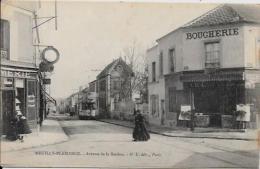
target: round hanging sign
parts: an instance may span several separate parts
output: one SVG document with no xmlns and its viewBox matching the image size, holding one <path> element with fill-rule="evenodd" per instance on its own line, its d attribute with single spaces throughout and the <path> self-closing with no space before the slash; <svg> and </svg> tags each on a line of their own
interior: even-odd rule
<svg viewBox="0 0 260 169">
<path fill-rule="evenodd" d="M 43 51 L 42 50 L 41 56 L 44 61 L 45 62 L 49 64 L 53 64 L 57 62 L 58 61 L 60 56 L 59 51 L 55 48 L 51 46 L 46 47 Z M 52 51 L 56 54 L 56 58 L 53 60 L 49 60 L 46 56 L 46 52 L 48 51 Z"/>
</svg>

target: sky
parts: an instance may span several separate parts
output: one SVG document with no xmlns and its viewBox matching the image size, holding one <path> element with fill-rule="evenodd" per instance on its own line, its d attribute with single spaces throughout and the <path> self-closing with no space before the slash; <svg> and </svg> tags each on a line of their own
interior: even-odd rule
<svg viewBox="0 0 260 169">
<path fill-rule="evenodd" d="M 55 65 L 54 71 L 51 77 L 52 82 L 50 88 L 50 94 L 55 98 L 63 98 L 67 97 L 71 94 L 78 91 L 80 86 L 86 86 L 89 82 L 93 81 L 100 70 L 123 54 L 123 50 L 131 46 L 136 41 L 136 48 L 140 51 L 144 51 L 154 45 L 157 39 L 197 17 L 211 9 L 217 6 L 217 4 L 201 4 L 161 3 L 113 2 L 100 2 L 70 1 L 58 1 L 57 11 L 58 13 L 58 30 L 55 30 L 54 20 L 53 20 L 39 27 L 41 44 L 44 45 L 52 45 L 60 51 L 60 59 Z M 49 16 L 54 16 L 54 3 L 49 1 L 43 1 L 42 6 L 38 13 L 38 17 Z"/>
</svg>

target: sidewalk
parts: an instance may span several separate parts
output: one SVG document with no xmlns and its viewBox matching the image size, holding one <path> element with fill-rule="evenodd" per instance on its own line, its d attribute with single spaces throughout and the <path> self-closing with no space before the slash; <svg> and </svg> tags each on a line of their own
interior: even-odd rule
<svg viewBox="0 0 260 169">
<path fill-rule="evenodd" d="M 150 125 L 148 126 L 147 126 L 151 133 L 159 134 L 162 135 L 170 137 L 174 137 L 195 138 L 204 138 L 223 139 L 244 140 L 250 141 L 255 140 L 257 140 L 257 130 L 247 129 L 247 131 L 246 132 L 242 132 L 237 130 L 225 130 L 209 128 L 196 128 L 192 133 L 189 128 L 179 128 L 181 127 L 174 128 L 159 126 L 154 125 Z M 125 121 L 110 119 L 100 119 L 99 121 L 122 126 L 131 128 L 135 127 L 133 122 Z"/>
<path fill-rule="evenodd" d="M 68 140 L 68 136 L 65 134 L 58 121 L 57 120 L 45 119 L 43 122 L 42 126 L 39 132 L 35 131 L 30 134 L 24 136 L 24 142 L 22 142 L 18 140 L 14 141 L 10 141 L 2 137 L 1 140 L 1 152 L 6 152 L 24 149 L 31 148 L 39 147 L 41 146 L 53 144 L 63 142 Z"/>
</svg>

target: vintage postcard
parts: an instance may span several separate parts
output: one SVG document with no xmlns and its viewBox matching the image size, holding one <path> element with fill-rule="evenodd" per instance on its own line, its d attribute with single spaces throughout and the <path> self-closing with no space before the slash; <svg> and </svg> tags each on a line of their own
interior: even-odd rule
<svg viewBox="0 0 260 169">
<path fill-rule="evenodd" d="M 174 168 L 179 169 L 197 168 L 259 168 L 259 159 L 260 134 L 258 130 L 260 123 L 260 2 L 244 4 L 223 2 L 219 3 L 197 3 L 187 2 L 183 3 L 169 2 L 106 1 L 38 0 L 1 0 L 1 34 L 0 38 L 1 66 L 0 120 L 1 124 L 1 166 L 7 168 L 17 167 L 104 168 Z"/>
</svg>

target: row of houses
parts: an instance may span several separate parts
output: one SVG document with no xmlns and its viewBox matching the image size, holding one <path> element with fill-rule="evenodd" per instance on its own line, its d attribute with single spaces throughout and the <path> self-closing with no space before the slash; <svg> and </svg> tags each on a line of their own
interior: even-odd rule
<svg viewBox="0 0 260 169">
<path fill-rule="evenodd" d="M 181 123 L 180 116 L 182 106 L 189 105 L 192 111 L 200 116 L 201 121 L 205 122 L 204 126 L 221 127 L 225 126 L 225 122 L 231 123 L 238 105 L 248 105 L 250 108 L 249 126 L 255 128 L 257 125 L 260 101 L 260 5 L 249 5 L 228 4 L 221 5 L 163 36 L 156 40 L 158 44 L 147 50 L 147 55 L 149 75 L 148 89 L 149 93 L 149 110 L 150 122 L 159 125 L 176 126 Z M 225 119 L 227 117 L 231 118 L 229 120 Z"/>
<path fill-rule="evenodd" d="M 131 116 L 133 112 L 135 104 L 132 100 L 131 80 L 134 75 L 132 69 L 126 63 L 122 58 L 118 58 L 109 64 L 97 75 L 95 80 L 89 83 L 88 87 L 79 90 L 78 92 L 74 93 L 64 100 L 59 104 L 60 112 L 65 112 L 74 114 L 74 113 L 78 114 L 81 110 L 90 94 L 95 95 L 95 100 L 96 104 L 95 105 L 100 118 L 127 118 L 127 116 Z"/>
<path fill-rule="evenodd" d="M 0 124 L 1 134 L 6 134 L 10 127 L 10 119 L 14 118 L 18 109 L 20 110 L 22 114 L 26 117 L 31 129 L 36 129 L 37 125 L 41 124 L 46 116 L 46 106 L 48 102 L 56 102 L 48 93 L 47 94 L 44 73 L 39 70 L 39 65 L 42 61 L 41 56 L 42 47 L 41 50 L 38 45 L 40 44 L 40 34 L 36 29 L 32 29 L 36 26 L 36 15 L 40 9 L 40 1 L 30 2 L 24 2 L 5 0 L 1 2 L 1 30 L 0 40 L 1 62 L 0 66 L 1 68 L 1 79 L 0 102 Z"/>
</svg>

